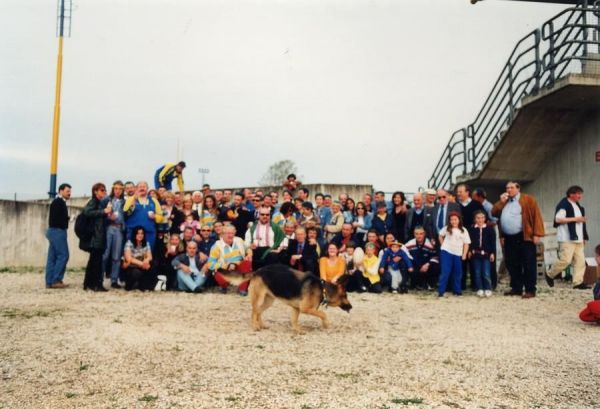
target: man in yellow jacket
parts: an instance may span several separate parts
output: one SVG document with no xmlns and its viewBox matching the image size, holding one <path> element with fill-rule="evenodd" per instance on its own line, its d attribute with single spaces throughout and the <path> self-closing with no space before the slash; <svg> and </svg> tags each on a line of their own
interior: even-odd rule
<svg viewBox="0 0 600 409">
<path fill-rule="evenodd" d="M 167 163 L 156 170 L 154 180 L 156 189 L 163 187 L 168 191 L 172 191 L 172 183 L 173 179 L 177 178 L 177 182 L 178 186 L 180 192 L 184 192 L 184 183 L 182 175 L 183 171 L 186 166 L 186 162 L 181 161 L 177 163 Z"/>
</svg>

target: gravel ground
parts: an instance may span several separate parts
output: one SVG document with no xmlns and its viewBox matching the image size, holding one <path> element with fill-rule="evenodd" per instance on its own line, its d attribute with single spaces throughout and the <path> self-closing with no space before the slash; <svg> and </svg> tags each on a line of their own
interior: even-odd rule
<svg viewBox="0 0 600 409">
<path fill-rule="evenodd" d="M 68 290 L 46 290 L 40 273 L 0 273 L 0 364 L 2 375 L 0 386 L 0 408 L 173 408 L 401 408 L 405 407 L 498 408 L 600 408 L 598 389 L 600 374 L 600 326 L 580 323 L 578 313 L 592 294 L 560 287 L 550 290 L 543 283 L 536 299 L 524 300 L 496 295 L 490 299 L 480 299 L 468 293 L 463 297 L 438 299 L 431 292 L 402 295 L 349 294 L 354 308 L 349 315 L 338 308 L 327 310 L 332 326 L 322 331 L 318 318 L 300 316 L 307 335 L 294 335 L 290 327 L 290 308 L 278 302 L 263 315 L 270 329 L 258 333 L 250 329 L 250 301 L 235 294 L 127 293 L 118 290 L 107 293 L 92 293 L 81 290 L 82 274 L 67 274 Z"/>
</svg>

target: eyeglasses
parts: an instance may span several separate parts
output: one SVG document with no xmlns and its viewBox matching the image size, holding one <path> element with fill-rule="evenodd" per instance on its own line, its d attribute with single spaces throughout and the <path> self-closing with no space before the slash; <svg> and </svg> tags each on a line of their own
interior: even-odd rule
<svg viewBox="0 0 600 409">
<path fill-rule="evenodd" d="M 439 196 L 436 198 L 440 199 L 444 199 L 447 197 L 445 196 Z"/>
<path fill-rule="evenodd" d="M 259 213 L 260 216 L 270 216 L 270 213 Z"/>
<path fill-rule="evenodd" d="M 204 232 L 209 232 L 212 230 L 208 229 L 202 229 L 199 231 Z"/>
</svg>

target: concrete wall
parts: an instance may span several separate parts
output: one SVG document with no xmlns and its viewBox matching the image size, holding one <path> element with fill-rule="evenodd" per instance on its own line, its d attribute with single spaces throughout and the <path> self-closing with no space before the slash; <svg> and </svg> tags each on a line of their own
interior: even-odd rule
<svg viewBox="0 0 600 409">
<path fill-rule="evenodd" d="M 340 193 L 346 193 L 356 201 L 362 200 L 365 193 L 373 193 L 373 185 L 341 184 L 305 184 L 300 187 L 305 187 L 309 190 L 309 194 L 311 201 L 314 201 L 314 195 L 317 193 L 330 194 L 336 201 Z M 281 197 L 284 190 L 283 186 L 259 186 L 257 187 L 247 187 L 253 190 L 261 190 L 266 193 L 271 191 L 275 191 L 279 193 L 279 197 L 281 202 Z M 243 190 L 243 187 L 238 187 L 236 188 L 224 188 L 227 189 L 232 189 L 234 192 Z"/>
<path fill-rule="evenodd" d="M 586 247 L 586 256 L 593 257 L 593 248 L 600 243 L 600 162 L 595 162 L 595 152 L 600 151 L 600 112 L 596 111 L 587 115 L 578 128 L 578 130 L 555 157 L 547 158 L 546 164 L 541 174 L 535 181 L 523 186 L 523 191 L 531 194 L 536 197 L 542 210 L 545 221 L 551 222 L 556 204 L 564 196 L 568 187 L 572 185 L 579 185 L 585 190 L 582 204 L 586 210 L 588 232 L 590 236 L 590 241 Z"/>
<path fill-rule="evenodd" d="M 0 200 L 0 218 L 2 225 L 0 239 L 0 267 L 13 266 L 45 266 L 48 247 L 48 242 L 44 235 L 48 224 L 49 205 L 40 203 L 24 202 Z M 78 240 L 73 231 L 74 223 L 69 226 L 68 236 L 70 255 L 68 267 L 84 267 L 87 263 L 88 254 L 78 249 Z M 72 222 L 79 213 L 81 208 L 69 206 L 69 212 Z"/>
</svg>

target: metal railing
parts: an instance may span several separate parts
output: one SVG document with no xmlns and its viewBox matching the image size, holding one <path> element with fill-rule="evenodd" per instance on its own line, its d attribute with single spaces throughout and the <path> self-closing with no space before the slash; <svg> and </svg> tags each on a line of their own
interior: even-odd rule
<svg viewBox="0 0 600 409">
<path fill-rule="evenodd" d="M 455 184 L 457 176 L 474 174 L 482 170 L 490 156 L 512 123 L 524 97 L 535 95 L 542 89 L 552 87 L 556 81 L 571 73 L 581 72 L 584 65 L 590 61 L 600 61 L 600 0 L 591 5 L 584 0 L 575 7 L 568 8 L 544 23 L 542 27 L 527 34 L 515 46 L 477 116 L 472 123 L 453 133 L 428 182 L 429 188 L 450 188 Z"/>
</svg>

